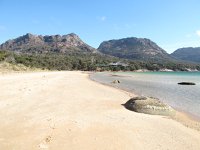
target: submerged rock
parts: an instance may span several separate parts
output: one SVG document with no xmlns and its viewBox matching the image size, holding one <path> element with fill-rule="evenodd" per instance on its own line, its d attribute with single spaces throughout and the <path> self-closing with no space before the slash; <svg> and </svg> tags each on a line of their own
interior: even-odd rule
<svg viewBox="0 0 200 150">
<path fill-rule="evenodd" d="M 191 82 L 181 82 L 177 84 L 181 85 L 197 85 L 195 83 Z"/>
<path fill-rule="evenodd" d="M 175 110 L 169 106 L 167 105 L 155 98 L 149 97 L 133 97 L 124 104 L 123 104 L 125 108 L 130 109 L 128 110 L 134 111 L 139 113 L 143 113 L 155 115 L 161 115 L 170 116 L 174 114 L 175 112 Z"/>
</svg>

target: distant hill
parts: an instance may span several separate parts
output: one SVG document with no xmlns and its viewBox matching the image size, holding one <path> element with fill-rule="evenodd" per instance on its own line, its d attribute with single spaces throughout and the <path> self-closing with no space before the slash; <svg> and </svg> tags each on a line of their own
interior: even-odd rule
<svg viewBox="0 0 200 150">
<path fill-rule="evenodd" d="M 61 53 L 76 52 L 84 52 L 94 53 L 98 52 L 92 47 L 83 42 L 77 35 L 73 33 L 61 36 L 62 35 L 48 35 L 44 36 L 38 35 L 34 35 L 29 33 L 25 35 L 24 35 L 12 40 L 9 40 L 4 43 L 0 45 L 0 49 L 4 50 L 8 50 L 22 52 L 30 53 L 29 52 L 34 53 L 38 53 L 57 52 Z"/>
<path fill-rule="evenodd" d="M 172 56 L 176 58 L 181 60 L 195 62 L 200 63 L 200 47 L 192 48 L 194 47 L 189 47 L 185 48 L 181 48 L 172 53 L 171 56 Z"/>
<path fill-rule="evenodd" d="M 137 38 L 133 37 L 131 38 L 127 38 L 116 40 L 105 41 L 102 43 L 100 45 L 98 49 L 102 53 L 118 57 L 123 58 L 135 60 L 143 60 L 162 61 L 167 61 L 172 59 L 166 51 L 161 48 L 155 43 L 148 39 L 144 38 Z"/>
</svg>

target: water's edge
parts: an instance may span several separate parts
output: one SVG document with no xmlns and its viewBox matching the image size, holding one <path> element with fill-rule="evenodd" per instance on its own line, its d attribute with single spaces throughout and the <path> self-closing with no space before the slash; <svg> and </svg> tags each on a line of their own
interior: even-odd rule
<svg viewBox="0 0 200 150">
<path fill-rule="evenodd" d="M 197 130 L 200 131 L 200 119 L 199 117 L 192 114 L 188 112 L 175 107 L 172 107 L 177 111 L 178 115 L 176 117 L 170 118 L 181 123 L 186 126 Z M 90 72 L 88 78 L 93 81 L 103 85 L 118 89 L 118 90 L 122 90 L 122 91 L 130 93 L 130 95 L 142 95 L 138 93 L 140 92 L 129 90 L 128 89 L 117 86 L 116 86 L 113 84 L 111 84 L 99 81 L 94 78 L 95 73 L 93 71 L 91 74 Z M 164 102 L 164 103 L 168 104 L 165 102 Z"/>
</svg>

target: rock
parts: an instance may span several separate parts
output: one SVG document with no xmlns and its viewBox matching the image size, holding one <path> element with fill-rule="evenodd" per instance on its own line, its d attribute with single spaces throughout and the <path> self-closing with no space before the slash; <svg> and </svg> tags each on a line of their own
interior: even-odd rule
<svg viewBox="0 0 200 150">
<path fill-rule="evenodd" d="M 132 100 L 146 100 L 148 98 L 146 97 L 141 96 L 139 97 L 134 97 L 130 99 Z"/>
<path fill-rule="evenodd" d="M 52 137 L 51 136 L 47 136 L 45 139 L 45 142 L 48 143 L 52 140 Z"/>
<path fill-rule="evenodd" d="M 119 80 L 115 80 L 111 82 L 114 84 L 120 83 L 120 81 Z"/>
<path fill-rule="evenodd" d="M 181 82 L 177 84 L 181 85 L 197 85 L 195 83 L 191 82 Z"/>
<path fill-rule="evenodd" d="M 155 115 L 162 115 L 169 116 L 174 115 L 175 112 L 174 109 L 158 100 L 158 99 L 150 97 L 133 97 L 124 104 L 123 104 L 126 109 L 140 113 L 150 114 Z"/>
</svg>

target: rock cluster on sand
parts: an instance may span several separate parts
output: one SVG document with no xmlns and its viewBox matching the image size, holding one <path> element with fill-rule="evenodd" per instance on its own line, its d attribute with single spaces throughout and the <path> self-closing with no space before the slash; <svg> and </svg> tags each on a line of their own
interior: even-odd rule
<svg viewBox="0 0 200 150">
<path fill-rule="evenodd" d="M 149 97 L 134 97 L 129 100 L 124 104 L 125 108 L 127 108 L 128 109 L 136 112 L 149 114 L 156 115 L 161 115 L 170 116 L 175 114 L 175 110 L 171 108 L 171 107 L 167 105 L 155 98 Z"/>
</svg>

